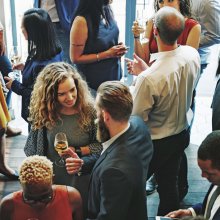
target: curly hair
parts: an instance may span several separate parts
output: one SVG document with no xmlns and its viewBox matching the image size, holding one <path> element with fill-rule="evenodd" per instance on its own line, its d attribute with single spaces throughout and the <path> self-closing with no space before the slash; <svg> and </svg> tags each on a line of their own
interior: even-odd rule
<svg viewBox="0 0 220 220">
<path fill-rule="evenodd" d="M 77 91 L 77 99 L 74 108 L 76 108 L 80 115 L 79 120 L 79 124 L 82 129 L 86 131 L 89 129 L 91 123 L 94 118 L 96 113 L 94 107 L 94 101 L 89 90 L 86 82 L 82 78 L 75 68 L 68 64 L 63 62 L 57 62 L 48 65 L 41 71 L 36 80 L 32 94 L 30 104 L 30 115 L 28 119 L 31 122 L 33 130 L 39 129 L 45 126 L 47 129 L 51 129 L 57 125 L 57 121 L 62 121 L 60 114 L 60 106 L 58 100 L 58 88 L 59 84 L 65 81 L 68 77 L 72 77 L 75 83 Z"/>
<path fill-rule="evenodd" d="M 49 160 L 44 156 L 41 156 L 36 155 L 28 157 L 22 162 L 19 173 L 19 177 L 21 184 L 40 184 L 38 183 L 44 184 L 48 184 L 52 183 L 53 173 L 53 166 L 51 161 Z"/>
<path fill-rule="evenodd" d="M 185 17 L 191 17 L 191 0 L 179 0 L 179 5 L 181 14 Z M 159 7 L 158 0 L 155 0 L 154 3 L 154 9 L 156 13 L 160 8 Z"/>
</svg>

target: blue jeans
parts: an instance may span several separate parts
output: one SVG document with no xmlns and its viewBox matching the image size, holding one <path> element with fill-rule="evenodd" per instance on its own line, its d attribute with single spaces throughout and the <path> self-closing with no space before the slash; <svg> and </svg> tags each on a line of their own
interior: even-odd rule
<svg viewBox="0 0 220 220">
<path fill-rule="evenodd" d="M 63 60 L 68 63 L 71 64 L 69 53 L 70 43 L 70 34 L 64 30 L 63 29 L 60 24 L 60 22 L 56 22 L 52 23 L 54 24 L 55 31 L 58 39 L 62 47 L 63 51 Z"/>
<path fill-rule="evenodd" d="M 1 56 L 0 57 L 0 71 L 3 76 L 4 78 L 4 76 L 8 76 L 8 73 L 13 71 L 12 68 L 11 62 L 9 60 L 7 56 L 3 55 Z M 6 100 L 6 101 L 8 108 L 10 108 L 11 96 L 12 91 L 10 89 L 7 95 Z"/>
</svg>

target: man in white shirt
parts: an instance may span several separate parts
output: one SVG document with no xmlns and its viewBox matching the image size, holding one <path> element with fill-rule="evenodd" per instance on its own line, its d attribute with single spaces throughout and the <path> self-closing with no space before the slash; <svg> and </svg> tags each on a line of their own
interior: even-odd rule
<svg viewBox="0 0 220 220">
<path fill-rule="evenodd" d="M 220 132 L 220 130 L 214 131 L 207 136 L 200 146 L 198 150 L 198 164 L 202 172 L 201 176 L 205 178 L 212 183 L 208 192 L 207 193 L 205 198 L 203 202 L 195 205 L 191 208 L 187 209 L 181 209 L 170 213 L 166 216 L 174 218 L 177 217 L 191 216 L 204 215 L 205 219 L 215 220 L 219 220 L 220 218 L 220 175 Z"/>
<path fill-rule="evenodd" d="M 135 61 L 128 61 L 128 69 L 133 74 L 138 75 L 133 94 L 134 106 L 132 114 L 141 116 L 149 127 L 154 148 L 154 154 L 149 169 L 149 176 L 154 172 L 158 185 L 158 190 L 160 201 L 158 211 L 158 215 L 164 215 L 178 207 L 179 209 L 178 177 L 179 167 L 184 150 L 188 146 L 190 137 L 189 130 L 189 123 L 187 120 L 187 112 L 189 111 L 192 98 L 192 93 L 198 79 L 198 75 L 200 68 L 200 60 L 198 52 L 194 48 L 187 46 L 177 46 L 177 39 L 184 28 L 184 18 L 176 9 L 169 7 L 163 7 L 156 13 L 154 23 L 154 34 L 157 41 L 159 52 L 151 55 L 151 61 L 155 62 L 149 67 L 143 63 L 141 59 L 134 55 Z"/>
</svg>

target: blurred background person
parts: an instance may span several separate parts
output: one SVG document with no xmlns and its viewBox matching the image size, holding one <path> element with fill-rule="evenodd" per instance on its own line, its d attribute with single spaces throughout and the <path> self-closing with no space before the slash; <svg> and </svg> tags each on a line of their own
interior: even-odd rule
<svg viewBox="0 0 220 220">
<path fill-rule="evenodd" d="M 62 61 L 62 54 L 61 47 L 57 41 L 53 25 L 50 18 L 48 14 L 45 10 L 41 9 L 29 9 L 24 13 L 21 26 L 22 31 L 25 38 L 28 42 L 28 55 L 27 59 L 25 63 L 18 63 L 13 66 L 13 69 L 22 70 L 22 83 L 15 79 L 10 77 L 4 77 L 8 81 L 6 84 L 7 88 L 10 89 L 18 95 L 22 95 L 22 106 L 21 115 L 24 120 L 28 123 L 29 110 L 30 98 L 36 78 L 41 70 L 48 64 L 53 62 Z"/>
<path fill-rule="evenodd" d="M 121 60 L 120 59 L 127 51 L 126 46 L 118 42 L 119 34 L 119 30 L 110 5 L 113 0 L 80 0 L 78 7 L 75 13 L 70 34 L 70 57 L 72 61 L 77 67 L 79 71 L 85 78 L 90 88 L 94 90 L 94 94 L 100 84 L 103 82 L 111 80 L 120 80 L 122 76 Z"/>
<path fill-rule="evenodd" d="M 63 60 L 66 62 L 71 63 L 69 54 L 69 50 L 70 40 L 69 41 L 70 35 L 71 22 L 72 20 L 73 14 L 78 4 L 79 0 L 34 0 L 34 7 L 39 8 L 41 8 L 47 11 L 50 16 L 54 26 L 57 37 L 59 41 L 62 46 L 63 54 Z"/>
<path fill-rule="evenodd" d="M 7 89 L 5 85 L 6 81 L 5 79 L 4 81 L 4 76 L 8 76 L 9 73 L 13 71 L 11 63 L 8 58 L 5 54 L 5 47 L 4 33 L 4 29 L 0 20 L 0 75 L 0 80 L 2 85 L 1 85 L 5 95 L 7 105 L 9 111 L 11 108 L 11 93 L 12 91 Z M 12 126 L 7 125 L 6 132 L 7 136 L 10 137 L 15 136 L 21 134 L 21 129 L 15 128 L 10 127 Z"/>
<path fill-rule="evenodd" d="M 78 189 L 82 197 L 84 208 L 84 213 L 86 215 L 88 187 L 91 171 L 95 162 L 101 153 L 102 147 L 96 140 L 96 127 L 94 121 L 96 117 L 96 113 L 94 107 L 94 101 L 89 91 L 86 83 L 75 69 L 69 64 L 60 62 L 62 63 L 53 63 L 44 68 L 37 78 L 32 94 L 30 108 L 30 117 L 29 119 L 32 126 L 32 130 L 29 134 L 25 148 L 25 152 L 27 156 L 38 154 L 47 156 L 54 164 L 54 183 L 59 184 L 73 186 Z M 75 158 L 74 163 L 77 167 L 71 176 L 66 172 L 65 164 L 61 165 L 56 162 L 61 158 L 55 148 L 55 135 L 60 132 L 65 133 L 68 141 L 68 146 L 76 152 L 81 159 Z"/>
<path fill-rule="evenodd" d="M 5 98 L 2 90 L 1 81 L 0 83 L 0 173 L 4 175 L 10 179 L 14 179 L 14 180 L 18 179 L 18 175 L 17 171 L 12 170 L 6 163 L 5 152 L 6 145 L 5 134 L 7 124 L 10 120 L 10 116 L 8 110 L 5 100 Z"/>
<path fill-rule="evenodd" d="M 201 74 L 202 74 L 207 65 L 211 62 L 210 61 L 212 53 L 211 46 L 215 45 L 216 44 L 220 44 L 220 1 L 218 0 L 195 0 L 197 1 L 192 1 L 192 16 L 200 23 L 201 27 L 201 31 L 199 49 L 198 49 L 201 59 Z"/>
<path fill-rule="evenodd" d="M 41 156 L 32 156 L 26 158 L 22 163 L 20 168 L 19 177 L 22 190 L 12 193 L 3 198 L 0 204 L 0 219 L 4 220 L 11 219 L 38 219 L 69 220 L 73 219 L 76 220 L 82 220 L 82 203 L 80 195 L 78 191 L 72 187 L 69 186 L 53 185 L 53 169 L 52 162 L 45 157 Z"/>
</svg>

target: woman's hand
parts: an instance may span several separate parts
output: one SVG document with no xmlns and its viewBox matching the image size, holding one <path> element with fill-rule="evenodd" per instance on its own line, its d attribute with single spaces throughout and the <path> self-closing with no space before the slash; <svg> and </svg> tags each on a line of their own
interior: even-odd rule
<svg viewBox="0 0 220 220">
<path fill-rule="evenodd" d="M 135 22 L 134 20 L 132 28 L 132 32 L 135 38 L 141 37 L 140 36 L 140 34 L 144 33 L 145 29 L 141 26 L 139 24 L 136 20 Z"/>
<path fill-rule="evenodd" d="M 24 63 L 20 62 L 21 63 L 17 63 L 12 66 L 13 70 L 18 70 L 22 71 L 24 68 Z"/>
<path fill-rule="evenodd" d="M 5 84 L 8 90 L 9 89 L 10 90 L 13 82 L 14 80 L 15 79 L 5 76 L 4 79 L 7 80 L 7 83 Z"/>
<path fill-rule="evenodd" d="M 107 57 L 108 58 L 112 58 L 116 57 L 120 58 L 121 57 L 126 53 L 127 53 L 128 49 L 129 48 L 124 45 L 125 44 L 120 43 L 119 44 L 112 47 L 108 50 L 106 51 Z"/>
</svg>

